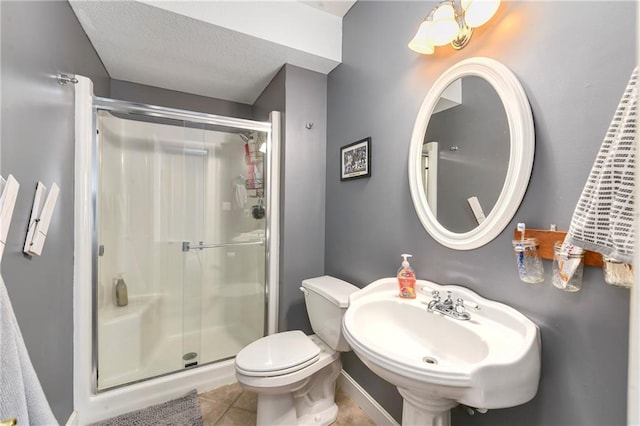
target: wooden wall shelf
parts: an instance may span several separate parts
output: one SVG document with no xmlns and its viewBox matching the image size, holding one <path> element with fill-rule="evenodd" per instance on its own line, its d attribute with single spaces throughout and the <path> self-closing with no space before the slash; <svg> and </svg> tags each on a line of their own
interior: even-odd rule
<svg viewBox="0 0 640 426">
<path fill-rule="evenodd" d="M 563 231 L 557 231 L 533 229 L 525 229 L 525 238 L 537 238 L 539 243 L 539 254 L 541 258 L 551 260 L 553 259 L 553 247 L 555 242 L 559 241 L 563 241 L 567 233 Z M 590 251 L 586 250 L 584 257 L 584 264 L 591 266 L 602 267 L 603 265 L 600 253 Z M 514 239 L 521 239 L 521 233 L 516 229 L 514 231 Z"/>
</svg>

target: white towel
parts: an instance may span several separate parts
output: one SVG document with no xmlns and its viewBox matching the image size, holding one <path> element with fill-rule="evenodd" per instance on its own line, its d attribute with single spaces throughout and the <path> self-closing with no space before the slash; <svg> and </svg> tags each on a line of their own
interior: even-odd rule
<svg viewBox="0 0 640 426">
<path fill-rule="evenodd" d="M 0 276 L 0 358 L 1 362 L 0 375 L 0 420 L 12 418 L 17 418 L 18 425 L 44 425 L 49 426 L 58 424 L 50 408 L 32 365 L 11 305 L 4 282 Z"/>
<path fill-rule="evenodd" d="M 569 231 L 565 242 L 593 251 L 601 253 L 626 263 L 632 263 L 634 248 L 634 230 L 636 129 L 638 96 L 637 89 L 638 68 L 633 73 L 616 111 L 573 215 Z"/>
<path fill-rule="evenodd" d="M 240 184 L 241 183 L 237 183 L 235 189 L 236 201 L 239 208 L 244 208 L 247 203 L 247 193 L 246 188 L 244 183 Z"/>
</svg>

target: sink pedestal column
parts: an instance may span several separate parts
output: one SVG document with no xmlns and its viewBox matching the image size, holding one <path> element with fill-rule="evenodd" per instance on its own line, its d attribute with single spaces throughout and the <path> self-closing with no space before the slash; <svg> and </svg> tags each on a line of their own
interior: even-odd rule
<svg viewBox="0 0 640 426">
<path fill-rule="evenodd" d="M 403 401 L 402 426 L 450 426 L 450 409 L 459 404 L 452 400 L 428 397 L 409 390 L 398 388 L 399 393 L 403 396 Z"/>
</svg>

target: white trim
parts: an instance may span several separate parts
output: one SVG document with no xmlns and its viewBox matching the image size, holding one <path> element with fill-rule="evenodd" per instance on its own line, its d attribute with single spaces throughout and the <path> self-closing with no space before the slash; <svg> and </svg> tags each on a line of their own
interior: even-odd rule
<svg viewBox="0 0 640 426">
<path fill-rule="evenodd" d="M 91 204 L 91 162 L 92 96 L 93 86 L 91 80 L 82 76 L 76 76 L 78 82 L 75 86 L 75 142 L 74 209 L 74 345 L 74 377 L 73 381 L 74 407 L 79 419 L 79 414 L 89 410 L 90 405 L 92 364 L 91 355 L 91 334 L 92 330 L 91 311 L 91 231 L 92 227 Z"/>
<path fill-rule="evenodd" d="M 338 385 L 347 396 L 361 408 L 376 425 L 381 426 L 387 425 L 392 426 L 396 426 L 400 424 L 374 399 L 346 372 L 343 369 L 337 381 Z"/>
<path fill-rule="evenodd" d="M 504 65 L 494 59 L 477 57 L 464 60 L 452 66 L 438 78 L 424 100 L 416 119 L 411 138 L 408 167 L 410 190 L 417 215 L 428 233 L 441 244 L 453 249 L 468 250 L 480 247 L 497 237 L 513 218 L 523 198 L 527 188 L 532 169 L 535 145 L 535 137 L 532 114 L 526 94 L 516 76 Z M 510 131 L 510 157 L 505 183 L 493 209 L 482 223 L 471 231 L 464 233 L 453 233 L 440 224 L 428 206 L 421 174 L 422 164 L 421 157 L 425 134 L 431 115 L 440 96 L 451 83 L 464 76 L 477 76 L 483 78 L 492 85 L 504 104 Z"/>
<path fill-rule="evenodd" d="M 78 426 L 79 424 L 78 414 L 77 411 L 73 411 L 72 413 L 65 424 L 65 426 Z"/>
<path fill-rule="evenodd" d="M 280 166 L 281 132 L 281 112 L 274 111 L 270 114 L 271 128 L 271 136 L 267 144 L 267 170 L 269 182 L 267 187 L 268 217 L 268 239 L 269 243 L 268 256 L 268 297 L 267 302 L 268 306 L 267 329 L 267 334 L 273 334 L 278 332 L 279 282 L 279 265 L 280 241 L 279 237 L 280 233 L 279 223 L 280 197 Z"/>
</svg>

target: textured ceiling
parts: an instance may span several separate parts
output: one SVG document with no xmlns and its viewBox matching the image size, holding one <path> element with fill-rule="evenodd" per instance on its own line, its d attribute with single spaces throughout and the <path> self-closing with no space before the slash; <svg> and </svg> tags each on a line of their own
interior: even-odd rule
<svg viewBox="0 0 640 426">
<path fill-rule="evenodd" d="M 197 16 L 200 10 L 220 20 L 224 13 L 217 13 L 214 2 L 193 3 L 191 16 L 171 12 L 148 1 L 81 1 L 71 0 L 70 4 L 112 78 L 249 104 L 253 103 L 280 68 L 287 63 L 326 74 L 339 64 L 341 55 L 324 54 L 322 47 L 314 51 L 314 46 L 299 41 L 322 30 L 315 27 L 313 21 L 306 27 L 299 17 L 321 14 L 320 19 L 339 20 L 354 2 L 313 1 L 303 3 L 314 8 L 301 7 L 299 3 L 272 2 L 278 8 L 295 6 L 305 13 L 296 15 L 295 28 L 299 35 L 266 26 L 266 30 L 275 30 L 275 36 L 271 41 L 265 32 L 252 31 L 261 17 L 247 15 L 246 23 L 254 26 L 245 31 L 236 23 L 236 30 L 202 20 Z M 263 8 L 268 2 L 236 2 L 232 7 L 246 7 L 249 14 L 259 6 Z M 324 37 L 315 36 L 317 40 L 324 39 L 341 42 L 341 21 L 336 26 L 340 31 L 338 35 L 319 32 Z M 280 9 L 277 17 L 283 19 Z M 176 2 L 180 7 L 188 4 Z M 283 37 L 291 39 L 289 44 Z"/>
</svg>

